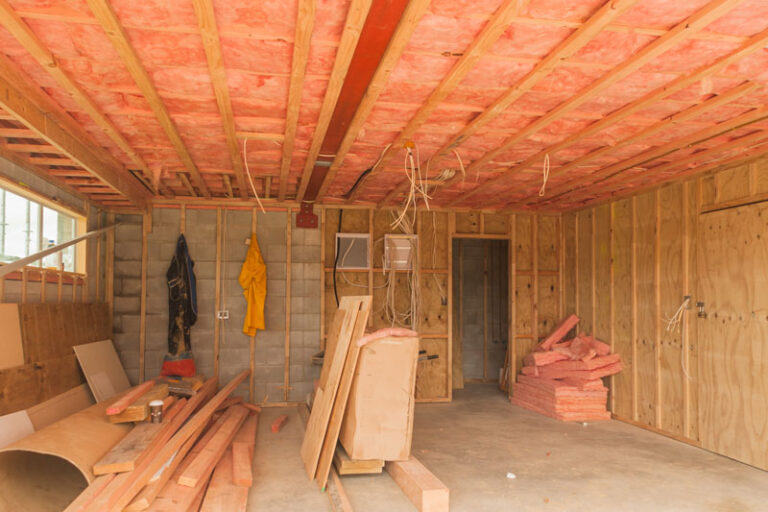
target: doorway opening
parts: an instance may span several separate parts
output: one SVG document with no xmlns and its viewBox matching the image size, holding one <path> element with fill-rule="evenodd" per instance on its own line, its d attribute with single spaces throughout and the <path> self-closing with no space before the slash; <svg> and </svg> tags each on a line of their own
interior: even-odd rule
<svg viewBox="0 0 768 512">
<path fill-rule="evenodd" d="M 506 238 L 457 238 L 452 239 L 453 269 L 453 355 L 453 389 L 462 389 L 467 382 L 498 382 L 507 357 L 509 314 L 508 266 L 509 243 Z"/>
</svg>

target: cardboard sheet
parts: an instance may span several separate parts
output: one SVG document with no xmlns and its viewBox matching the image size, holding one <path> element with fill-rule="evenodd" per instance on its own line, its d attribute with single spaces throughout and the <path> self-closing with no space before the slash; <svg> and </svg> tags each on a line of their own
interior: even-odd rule
<svg viewBox="0 0 768 512">
<path fill-rule="evenodd" d="M 89 386 L 97 403 L 129 389 L 131 386 L 111 340 L 104 340 L 98 342 L 75 346 L 74 350 Z"/>
</svg>

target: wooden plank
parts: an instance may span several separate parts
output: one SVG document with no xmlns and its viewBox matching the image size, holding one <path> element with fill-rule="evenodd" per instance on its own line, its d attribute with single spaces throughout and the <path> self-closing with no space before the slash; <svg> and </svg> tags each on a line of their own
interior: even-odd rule
<svg viewBox="0 0 768 512">
<path fill-rule="evenodd" d="M 137 398 L 134 402 L 130 404 L 121 412 L 117 414 L 109 415 L 108 418 L 111 423 L 119 423 L 143 421 L 149 418 L 150 410 L 149 403 L 154 400 L 163 400 L 169 395 L 169 388 L 168 384 L 158 384 Z"/>
<path fill-rule="evenodd" d="M 316 477 L 318 485 L 321 489 L 325 488 L 333 457 L 337 444 L 342 422 L 346 408 L 359 357 L 360 346 L 355 342 L 364 335 L 371 309 L 372 297 L 366 296 L 361 298 L 360 305 L 352 332 L 352 340 L 347 350 L 340 380 L 325 434 L 317 466 Z"/>
<path fill-rule="evenodd" d="M 221 329 L 221 321 L 218 317 L 218 313 L 221 309 L 221 285 L 222 263 L 222 241 L 223 237 L 222 218 L 222 208 L 216 208 L 216 245 L 215 268 L 215 280 L 214 309 L 215 313 L 214 320 L 213 355 L 214 375 L 219 377 L 220 357 Z"/>
<path fill-rule="evenodd" d="M 635 246 L 636 253 L 637 327 L 636 341 L 637 357 L 636 361 L 638 406 L 638 420 L 649 425 L 656 426 L 657 404 L 657 365 L 656 360 L 658 356 L 656 341 L 656 284 L 656 198 L 653 192 L 636 197 L 637 211 L 644 213 L 635 218 L 637 234 Z"/>
<path fill-rule="evenodd" d="M 346 452 L 339 443 L 334 451 L 333 464 L 336 470 L 340 475 L 359 474 L 377 474 L 383 471 L 384 461 L 379 459 L 369 460 L 354 460 L 350 459 Z"/>
<path fill-rule="evenodd" d="M 237 486 L 251 487 L 253 483 L 252 470 L 251 472 L 252 460 L 252 453 L 248 446 L 243 444 L 232 444 L 232 451 L 233 481 Z"/>
<path fill-rule="evenodd" d="M 227 418 L 216 433 L 208 442 L 180 475 L 177 481 L 181 485 L 189 487 L 195 487 L 207 478 L 211 471 L 231 442 L 248 414 L 248 410 L 240 406 L 233 406 L 226 411 Z"/>
<path fill-rule="evenodd" d="M 284 401 L 288 401 L 290 386 L 290 358 L 291 336 L 291 314 L 292 292 L 292 278 L 291 274 L 292 268 L 292 227 L 293 219 L 292 210 L 288 208 L 286 214 L 286 230 L 285 234 L 286 246 L 286 268 L 285 307 L 285 332 L 284 355 L 284 372 L 283 395 Z"/>
<path fill-rule="evenodd" d="M 139 382 L 145 381 L 145 363 L 146 341 L 147 288 L 148 257 L 149 243 L 148 235 L 152 229 L 152 218 L 151 213 L 145 213 L 142 217 L 142 237 L 141 244 L 140 305 L 139 347 Z"/>
<path fill-rule="evenodd" d="M 239 144 L 235 130 L 235 125 L 226 73 L 224 66 L 218 29 L 212 0 L 193 0 L 192 2 L 196 15 L 211 78 L 213 88 L 221 118 L 229 155 L 237 181 L 240 198 L 247 199 L 249 195 L 247 188 L 243 159 L 240 154 Z M 224 180 L 229 196 L 233 197 L 229 176 L 223 175 Z"/>
<path fill-rule="evenodd" d="M 154 387 L 155 383 L 154 378 L 135 387 L 111 405 L 107 407 L 106 412 L 107 415 L 113 415 L 121 413 L 129 406 L 133 404 L 140 397 Z"/>
<path fill-rule="evenodd" d="M 135 183 L 135 179 L 128 174 L 124 169 L 106 165 L 103 161 L 95 156 L 99 151 L 86 141 L 77 138 L 69 131 L 63 128 L 58 124 L 49 121 L 48 112 L 0 75 L 0 107 L 10 112 L 28 128 L 33 130 L 48 143 L 58 148 L 79 165 L 111 186 L 125 196 L 135 205 L 141 209 L 145 208 L 149 192 Z"/>
<path fill-rule="evenodd" d="M 377 69 L 366 90 L 365 94 L 352 119 L 331 165 L 322 183 L 315 199 L 317 203 L 321 201 L 330 185 L 333 181 L 347 154 L 384 88 L 388 80 L 390 74 L 397 64 L 419 22 L 430 4 L 430 0 L 411 0 L 407 6 L 381 60 Z"/>
<path fill-rule="evenodd" d="M 153 82 L 132 45 L 129 38 L 112 7 L 107 0 L 88 0 L 88 5 L 125 65 L 142 94 L 149 104 L 157 119 L 193 180 L 203 196 L 209 199 L 210 193 L 202 178 L 200 173 L 179 133 L 177 128 L 155 87 Z"/>
<path fill-rule="evenodd" d="M 591 209 L 578 211 L 578 224 L 577 239 L 578 255 L 577 264 L 578 268 L 577 283 L 576 282 L 579 300 L 578 305 L 578 314 L 581 319 L 580 330 L 587 333 L 593 333 L 592 298 L 592 225 L 593 213 Z"/>
<path fill-rule="evenodd" d="M 505 140 L 497 147 L 469 165 L 466 170 L 470 174 L 488 163 L 522 140 L 526 140 L 546 126 L 567 114 L 598 95 L 612 85 L 625 78 L 681 42 L 733 9 L 741 0 L 717 0 L 710 3 L 676 25 L 663 35 L 642 48 L 631 57 L 623 61 L 617 66 L 567 100 Z M 461 194 L 460 198 L 450 204 L 451 207 L 463 202 L 495 183 L 508 179 L 511 173 L 507 172 L 483 183 L 483 187 L 477 187 Z"/>
<path fill-rule="evenodd" d="M 228 450 L 222 457 L 216 466 L 199 512 L 246 512 L 249 490 L 249 488 L 235 485 L 233 481 L 233 454 Z"/>
<path fill-rule="evenodd" d="M 420 512 L 447 512 L 449 508 L 449 489 L 433 474 L 414 457 L 406 461 L 391 461 L 386 463 L 386 470 L 392 478 L 400 487 L 404 493 Z"/>
<path fill-rule="evenodd" d="M 37 61 L 43 70 L 47 71 L 56 81 L 89 116 L 131 160 L 135 166 L 141 169 L 146 182 L 154 192 L 151 179 L 151 174 L 145 162 L 105 114 L 81 87 L 77 83 L 58 63 L 52 53 L 34 33 L 19 15 L 6 1 L 2 0 L 0 4 L 0 10 L 3 14 L 0 18 L 1 22 L 17 40 Z M 96 156 L 104 159 L 111 166 L 119 169 L 123 166 L 107 152 L 100 148 Z M 28 137 L 28 135 L 21 134 L 8 136 Z"/>
<path fill-rule="evenodd" d="M 297 193 L 297 201 L 302 200 L 325 136 L 343 84 L 349 68 L 362 28 L 373 0 L 353 0 L 350 4 L 347 14 L 343 32 L 339 44 L 331 73 L 315 128 L 306 162 L 303 170 Z"/>
<path fill-rule="evenodd" d="M 294 144 L 300 108 L 302 104 L 301 98 L 309 55 L 312 31 L 315 23 L 315 0 L 299 0 L 295 28 L 288 99 L 279 179 L 278 190 L 278 201 L 284 201 L 286 196 L 291 162 L 294 151 Z"/>
<path fill-rule="evenodd" d="M 478 115 L 459 132 L 437 150 L 432 158 L 435 162 L 441 156 L 456 148 L 499 115 L 504 112 L 516 101 L 540 82 L 562 63 L 566 61 L 580 49 L 587 44 L 609 24 L 636 3 L 636 0 L 629 0 L 619 2 L 607 3 L 582 24 L 566 39 L 534 66 L 533 69 Z M 388 203 L 396 197 L 398 193 L 405 189 L 405 181 L 384 199 L 383 205 Z M 449 186 L 463 178 L 458 174 L 453 178 L 447 181 L 445 186 Z"/>
<path fill-rule="evenodd" d="M 504 0 L 469 46 L 464 51 L 448 73 L 444 75 L 440 82 L 388 148 L 384 150 L 378 161 L 367 176 L 350 195 L 349 202 L 355 201 L 363 191 L 366 183 L 369 179 L 385 169 L 394 156 L 399 153 L 404 143 L 410 141 L 421 127 L 438 107 L 455 89 L 501 36 L 508 27 L 512 19 L 526 10 L 530 0 Z"/>
<path fill-rule="evenodd" d="M 162 423 L 153 423 L 145 422 L 135 425 L 131 431 L 122 439 L 94 465 L 93 470 L 94 475 L 99 475 L 132 471 L 151 450 L 152 445 L 161 433 L 179 412 L 183 406 L 185 402 L 177 402 L 165 413 Z"/>
<path fill-rule="evenodd" d="M 339 307 L 326 348 L 326 354 L 319 384 L 316 391 L 313 407 L 302 444 L 301 454 L 305 469 L 310 479 L 314 479 L 323 444 L 332 412 L 333 405 L 342 375 L 343 368 L 362 300 L 356 297 L 347 296 L 342 298 Z M 334 336 L 334 330 L 339 334 Z"/>
</svg>

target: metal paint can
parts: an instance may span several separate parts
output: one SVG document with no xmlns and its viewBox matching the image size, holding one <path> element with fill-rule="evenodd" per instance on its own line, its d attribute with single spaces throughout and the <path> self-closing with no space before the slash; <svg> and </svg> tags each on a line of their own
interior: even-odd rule
<svg viewBox="0 0 768 512">
<path fill-rule="evenodd" d="M 164 404 L 162 400 L 152 400 L 149 404 L 150 409 L 150 413 L 151 423 L 162 423 L 163 415 L 163 406 Z"/>
</svg>

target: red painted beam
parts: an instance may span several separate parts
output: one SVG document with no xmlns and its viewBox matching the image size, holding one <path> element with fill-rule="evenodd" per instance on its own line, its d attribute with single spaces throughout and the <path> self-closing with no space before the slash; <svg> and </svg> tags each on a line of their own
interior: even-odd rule
<svg viewBox="0 0 768 512">
<path fill-rule="evenodd" d="M 338 98 L 328 129 L 322 144 L 320 153 L 324 155 L 336 155 L 343 139 L 395 31 L 409 0 L 374 0 L 369 11 Z M 333 158 L 322 157 L 318 159 L 319 165 L 315 165 L 311 174 L 304 197 L 305 202 L 315 201 Z"/>
</svg>

